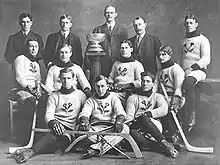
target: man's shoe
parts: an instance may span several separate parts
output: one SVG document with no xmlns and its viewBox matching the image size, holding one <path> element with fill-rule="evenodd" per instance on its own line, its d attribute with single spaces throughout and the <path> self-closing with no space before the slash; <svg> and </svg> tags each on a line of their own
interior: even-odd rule
<svg viewBox="0 0 220 165">
<path fill-rule="evenodd" d="M 26 149 L 21 151 L 16 151 L 16 154 L 13 155 L 14 158 L 18 164 L 24 163 L 25 162 L 29 159 L 35 155 L 35 150 L 31 148 L 30 149 Z"/>
<path fill-rule="evenodd" d="M 93 149 L 89 149 L 89 151 L 88 149 L 86 153 L 82 155 L 80 159 L 87 159 L 92 157 L 98 154 L 98 151 Z"/>
<path fill-rule="evenodd" d="M 188 132 L 190 132 L 195 125 L 196 123 L 196 115 L 195 111 L 193 111 L 190 117 L 189 122 L 189 127 Z"/>
</svg>

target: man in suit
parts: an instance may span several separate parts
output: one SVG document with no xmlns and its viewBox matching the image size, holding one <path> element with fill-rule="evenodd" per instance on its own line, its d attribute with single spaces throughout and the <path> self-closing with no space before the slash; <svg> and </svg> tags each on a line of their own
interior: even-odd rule
<svg viewBox="0 0 220 165">
<path fill-rule="evenodd" d="M 108 77 L 113 63 L 120 58 L 120 46 L 122 41 L 128 38 L 128 36 L 127 29 L 126 29 L 117 23 L 116 24 L 117 11 L 115 7 L 113 6 L 106 6 L 104 10 L 104 14 L 106 21 L 105 23 L 97 27 L 93 30 L 93 33 L 104 33 L 106 34 L 106 38 L 104 42 L 101 43 L 103 48 L 106 53 L 106 55 L 101 58 L 101 74 L 105 76 L 106 77 Z M 90 63 L 90 59 L 86 56 L 85 64 L 85 68 L 86 70 L 91 68 Z"/>
<path fill-rule="evenodd" d="M 22 13 L 19 17 L 19 23 L 21 30 L 18 32 L 9 36 L 6 46 L 6 50 L 4 55 L 5 59 L 9 64 L 13 65 L 14 61 L 18 55 L 22 54 L 24 51 L 25 46 L 28 39 L 33 38 L 39 43 L 39 52 L 37 56 L 37 60 L 39 60 L 43 57 L 42 56 L 44 49 L 44 45 L 42 39 L 42 37 L 38 34 L 32 31 L 31 28 L 33 23 L 32 20 L 32 16 L 28 13 Z"/>
<path fill-rule="evenodd" d="M 72 26 L 72 17 L 69 15 L 65 14 L 60 17 L 60 22 L 59 20 L 60 27 L 60 31 L 50 34 L 47 39 L 45 47 L 45 52 L 43 58 L 45 65 L 48 68 L 52 65 L 59 61 L 59 52 L 60 48 L 63 44 L 67 44 L 72 46 L 72 50 L 73 54 L 71 58 L 71 60 L 72 62 L 77 64 L 80 66 L 82 66 L 83 61 L 82 52 L 81 42 L 79 36 L 75 34 L 74 34 L 70 31 Z"/>
<path fill-rule="evenodd" d="M 139 16 L 134 18 L 133 23 L 134 29 L 136 33 L 136 35 L 131 38 L 130 39 L 133 45 L 134 49 L 134 57 L 142 63 L 144 67 L 145 71 L 151 72 L 152 74 L 156 74 L 157 68 L 156 56 L 160 55 L 159 54 L 159 49 L 161 45 L 160 39 L 156 37 L 151 35 L 146 32 L 146 28 L 147 24 L 144 18 Z"/>
</svg>

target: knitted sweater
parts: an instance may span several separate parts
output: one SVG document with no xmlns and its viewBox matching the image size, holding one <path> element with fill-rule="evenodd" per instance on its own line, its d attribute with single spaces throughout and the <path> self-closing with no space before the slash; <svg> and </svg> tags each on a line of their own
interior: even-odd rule
<svg viewBox="0 0 220 165">
<path fill-rule="evenodd" d="M 82 110 L 79 115 L 79 119 L 82 116 L 84 116 L 90 119 L 90 122 L 101 121 L 105 121 L 114 122 L 116 117 L 119 115 L 127 116 L 124 110 L 120 100 L 115 94 L 115 93 L 110 92 L 110 96 L 109 94 L 106 98 L 100 99 L 99 99 L 93 96 L 86 100 L 86 101 Z"/>
<path fill-rule="evenodd" d="M 49 69 L 45 83 L 46 87 L 52 91 L 56 91 L 60 89 L 62 84 L 61 83 L 59 76 L 61 68 L 62 69 L 64 68 L 60 67 L 59 67 L 55 65 Z M 79 65 L 75 64 L 74 65 L 70 67 L 73 71 L 75 75 L 74 82 L 73 80 L 73 84 L 76 88 L 78 81 L 80 85 L 81 85 L 82 89 L 89 88 L 91 91 L 91 86 L 86 77 L 82 69 Z"/>
<path fill-rule="evenodd" d="M 210 43 L 208 39 L 204 36 L 201 34 L 198 36 L 197 36 L 189 38 L 185 38 L 183 42 L 183 52 L 181 65 L 184 71 L 188 68 L 192 66 L 193 64 L 197 64 L 200 68 L 201 70 L 202 68 L 206 69 L 208 64 L 210 63 Z"/>
<path fill-rule="evenodd" d="M 18 89 L 19 88 L 23 88 L 27 87 L 27 85 L 31 86 L 32 88 L 36 86 L 35 80 L 41 80 L 40 68 L 39 64 L 35 61 L 33 62 L 28 58 L 24 55 L 19 55 L 15 60 L 15 75 Z"/>
<path fill-rule="evenodd" d="M 108 79 L 108 82 L 110 82 L 118 84 L 122 84 L 133 83 L 136 88 L 137 86 L 137 88 L 141 86 L 141 77 L 140 73 L 143 72 L 144 72 L 144 70 L 143 65 L 138 61 L 136 60 L 132 62 L 123 62 L 117 61 L 113 64 L 111 72 Z"/>
<path fill-rule="evenodd" d="M 149 111 L 152 113 L 152 117 L 154 118 L 158 118 L 164 116 L 168 113 L 168 105 L 166 101 L 162 95 L 158 93 L 154 93 L 156 94 L 151 94 L 151 97 L 134 94 L 128 97 L 126 109 L 127 117 L 126 115 L 126 120 L 130 121 L 144 112 Z"/>
<path fill-rule="evenodd" d="M 171 66 L 162 70 L 160 74 L 160 81 L 164 84 L 165 88 L 168 93 L 170 92 L 181 97 L 182 95 L 182 87 L 183 81 L 185 77 L 185 74 L 182 68 L 181 68 L 179 64 L 175 63 Z"/>
<path fill-rule="evenodd" d="M 49 96 L 47 104 L 45 117 L 46 123 L 50 123 L 48 122 L 55 119 L 58 121 L 62 124 L 69 128 L 74 130 L 77 122 L 78 115 L 86 99 L 86 97 L 84 93 L 81 90 L 75 89 L 72 93 L 68 94 L 63 94 L 58 91 L 59 92 L 54 92 Z"/>
</svg>

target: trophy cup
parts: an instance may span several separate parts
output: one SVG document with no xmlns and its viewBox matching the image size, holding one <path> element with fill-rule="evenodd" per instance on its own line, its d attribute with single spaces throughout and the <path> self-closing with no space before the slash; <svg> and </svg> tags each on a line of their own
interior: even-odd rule
<svg viewBox="0 0 220 165">
<path fill-rule="evenodd" d="M 94 81 L 96 77 L 98 77 L 101 73 L 101 65 L 100 60 L 102 56 L 106 55 L 106 52 L 105 52 L 100 44 L 100 43 L 104 41 L 106 37 L 105 33 L 88 33 L 86 36 L 87 41 L 89 42 L 86 52 L 86 56 L 88 56 L 90 63 L 90 69 L 86 71 L 87 74 L 91 76 L 87 77 L 92 85 L 93 89 L 94 89 Z"/>
<path fill-rule="evenodd" d="M 105 33 L 88 33 L 86 36 L 86 38 L 89 43 L 87 51 L 87 53 L 100 53 L 98 54 L 103 55 L 104 50 L 103 49 L 101 45 L 99 43 L 104 41 L 105 39 Z"/>
</svg>

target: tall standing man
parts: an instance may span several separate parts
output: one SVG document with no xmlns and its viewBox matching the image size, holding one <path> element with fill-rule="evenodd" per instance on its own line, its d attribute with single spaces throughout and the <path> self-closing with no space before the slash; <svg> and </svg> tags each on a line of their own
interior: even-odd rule
<svg viewBox="0 0 220 165">
<path fill-rule="evenodd" d="M 200 81 L 205 80 L 206 76 L 206 71 L 207 67 L 210 62 L 210 43 L 208 39 L 198 31 L 198 26 L 199 24 L 197 18 L 194 14 L 190 13 L 185 16 L 185 18 L 184 25 L 186 30 L 186 34 L 185 39 L 184 39 L 182 44 L 183 50 L 181 61 L 181 65 L 183 69 L 185 72 L 186 77 L 183 83 L 183 89 L 185 90 L 186 94 L 186 120 L 187 118 L 185 129 L 186 127 L 189 132 L 192 128 L 196 123 L 196 119 L 195 108 L 196 110 L 195 101 L 195 95 L 196 93 L 195 88 L 196 84 Z"/>
<path fill-rule="evenodd" d="M 147 33 L 146 28 L 147 24 L 144 18 L 139 16 L 138 16 L 133 19 L 133 24 L 136 35 L 131 38 L 130 39 L 133 45 L 134 49 L 134 57 L 143 64 L 145 71 L 151 72 L 152 74 L 156 74 L 157 68 L 156 56 L 160 57 L 159 56 L 159 49 L 161 45 L 160 39 Z"/>
<path fill-rule="evenodd" d="M 16 33 L 9 36 L 6 46 L 6 50 L 4 55 L 5 59 L 9 64 L 13 65 L 14 61 L 18 55 L 19 55 L 23 54 L 26 43 L 29 40 L 27 39 L 34 38 L 39 44 L 39 52 L 37 58 L 37 60 L 39 60 L 43 57 L 42 56 L 44 49 L 44 45 L 42 39 L 42 37 L 38 34 L 32 31 L 31 28 L 33 23 L 32 20 L 32 16 L 28 13 L 23 13 L 19 16 L 19 20 L 18 22 L 20 26 L 20 31 Z"/>
<path fill-rule="evenodd" d="M 72 62 L 78 64 L 76 65 L 82 66 L 83 61 L 82 52 L 81 42 L 79 36 L 71 32 L 72 22 L 72 17 L 69 15 L 66 14 L 61 16 L 59 21 L 60 27 L 60 31 L 50 34 L 47 39 L 45 47 L 45 52 L 43 58 L 45 65 L 48 69 L 51 65 L 58 63 L 56 62 L 59 62 L 59 51 L 62 45 L 67 44 L 72 46 L 72 50 L 73 54 L 71 58 L 71 60 Z"/>
<path fill-rule="evenodd" d="M 106 53 L 106 55 L 101 58 L 101 74 L 105 76 L 106 77 L 108 77 L 113 63 L 120 58 L 120 46 L 122 41 L 128 38 L 128 34 L 127 30 L 116 22 L 117 13 L 117 9 L 113 6 L 109 5 L 110 6 L 106 6 L 104 10 L 104 14 L 106 21 L 105 23 L 97 27 L 93 30 L 93 33 L 104 33 L 106 34 L 106 38 L 104 42 L 102 42 L 102 44 L 103 48 Z M 90 65 L 90 60 L 87 56 L 86 58 L 85 63 L 85 68 L 86 70 L 91 68 Z"/>
</svg>

